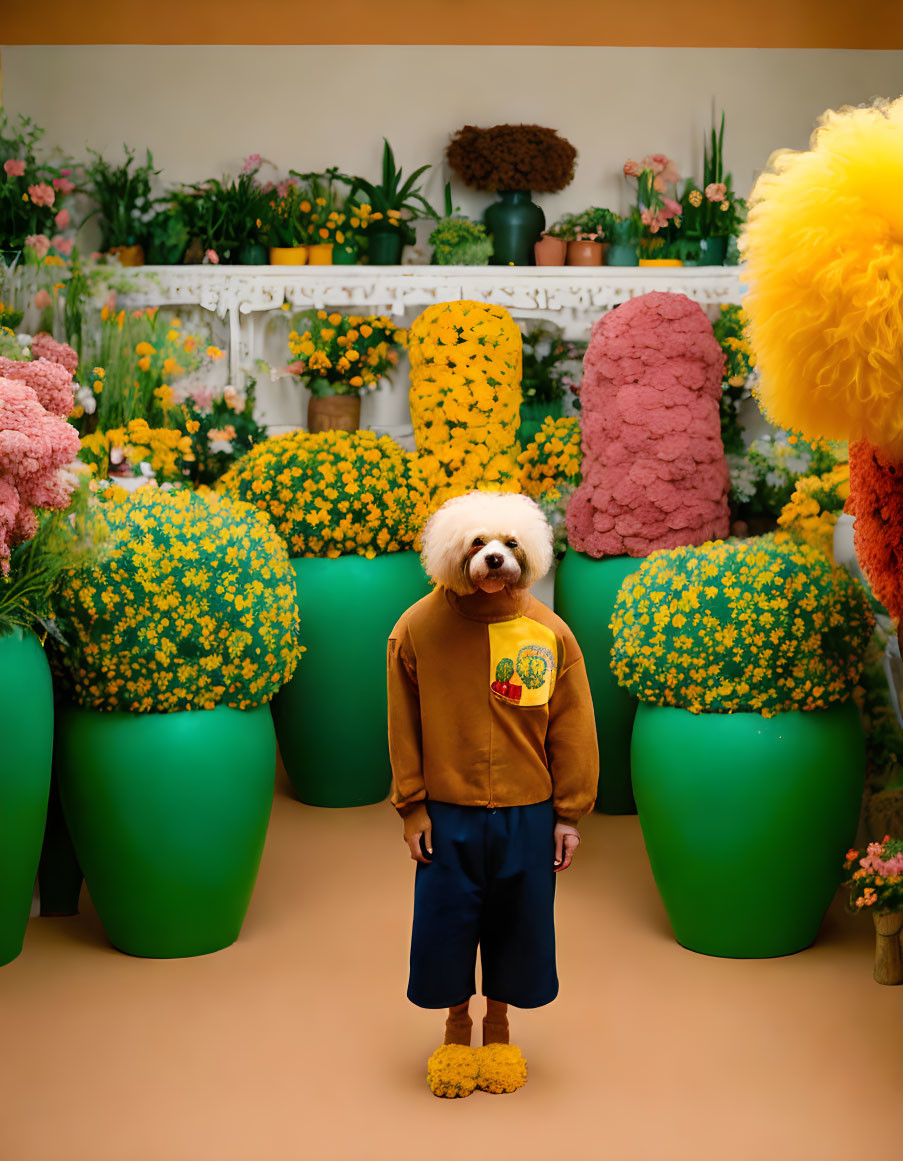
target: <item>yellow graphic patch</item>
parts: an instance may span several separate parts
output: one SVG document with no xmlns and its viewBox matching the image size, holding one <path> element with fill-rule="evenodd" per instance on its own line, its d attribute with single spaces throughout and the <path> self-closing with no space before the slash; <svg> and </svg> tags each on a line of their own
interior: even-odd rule
<svg viewBox="0 0 903 1161">
<path fill-rule="evenodd" d="M 490 647 L 490 687 L 494 695 L 512 705 L 528 707 L 543 705 L 548 702 L 554 689 L 557 666 L 557 644 L 554 632 L 537 621 L 524 617 L 509 621 L 488 624 Z"/>
</svg>

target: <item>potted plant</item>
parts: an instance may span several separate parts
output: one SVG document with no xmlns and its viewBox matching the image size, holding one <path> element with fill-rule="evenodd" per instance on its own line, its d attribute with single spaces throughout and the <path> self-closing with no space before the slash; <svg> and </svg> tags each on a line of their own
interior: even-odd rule
<svg viewBox="0 0 903 1161">
<path fill-rule="evenodd" d="M 287 369 L 303 381 L 311 393 L 307 418 L 309 431 L 342 430 L 353 431 L 360 427 L 360 392 L 377 390 L 382 377 L 398 363 L 399 352 L 404 346 L 406 333 L 387 317 L 348 315 L 322 310 L 307 310 L 294 317 L 289 340 L 289 349 L 295 360 Z"/>
<path fill-rule="evenodd" d="M 445 214 L 431 234 L 429 240 L 434 249 L 433 262 L 440 265 L 487 265 L 492 252 L 492 239 L 487 235 L 485 227 L 461 216 L 457 208 L 453 207 L 450 186 L 447 182 L 445 192 Z"/>
<path fill-rule="evenodd" d="M 640 266 L 681 266 L 686 244 L 680 231 L 682 206 L 679 201 L 666 193 L 680 178 L 673 161 L 662 154 L 647 155 L 639 164 L 630 158 L 623 166 L 624 175 L 637 180 L 637 211 L 642 229 L 638 247 Z"/>
<path fill-rule="evenodd" d="M 234 178 L 211 179 L 188 188 L 187 192 L 193 200 L 193 216 L 202 249 L 216 262 L 257 265 L 266 263 L 267 255 L 264 243 L 264 225 L 270 204 L 270 192 L 257 181 L 257 173 L 262 163 L 259 155 L 252 155 L 246 159 L 239 175 Z"/>
<path fill-rule="evenodd" d="M 305 610 L 301 641 L 306 650 L 303 666 L 274 701 L 273 713 L 284 766 L 300 799 L 312 805 L 333 807 L 363 805 L 385 799 L 391 781 L 385 721 L 385 644 L 394 623 L 407 606 L 428 592 L 428 583 L 413 545 L 426 514 L 423 495 L 411 470 L 412 457 L 388 437 L 369 432 L 296 432 L 262 441 L 224 476 L 223 489 L 267 512 L 287 545 Z"/>
<path fill-rule="evenodd" d="M 608 662 L 612 642 L 609 619 L 622 578 L 636 570 L 634 560 L 658 550 L 728 535 L 728 469 L 720 439 L 719 395 L 724 358 L 703 309 L 683 295 L 656 292 L 635 297 L 601 317 L 594 325 L 584 364 L 580 393 L 583 448 L 582 481 L 569 501 L 566 517 L 569 547 L 555 575 L 555 606 L 575 632 L 585 655 L 599 736 L 606 739 L 606 761 L 601 771 L 597 808 L 608 813 L 632 813 L 635 809 L 631 780 L 630 741 L 637 701 L 615 683 Z"/>
<path fill-rule="evenodd" d="M 395 265 L 400 263 L 403 246 L 414 242 L 416 236 L 409 222 L 425 216 L 438 220 L 438 215 L 416 185 L 417 180 L 431 165 L 420 166 L 403 182 L 403 169 L 396 167 L 394 154 L 388 140 L 384 138 L 381 184 L 376 184 L 360 177 L 337 175 L 350 184 L 349 199 L 349 221 L 352 217 L 360 223 L 358 227 L 366 236 L 368 251 L 368 262 L 372 265 Z"/>
<path fill-rule="evenodd" d="M 269 262 L 274 265 L 303 265 L 307 263 L 308 253 L 308 216 L 311 210 L 311 203 L 296 181 L 292 179 L 284 182 L 269 192 L 269 201 L 264 220 L 266 224 L 265 236 L 267 241 Z"/>
<path fill-rule="evenodd" d="M 145 259 L 145 245 L 148 240 L 148 224 L 153 214 L 154 201 L 151 190 L 151 182 L 161 171 L 154 168 L 151 152 L 147 150 L 144 164 L 137 164 L 134 150 L 123 144 L 126 161 L 120 164 L 109 163 L 97 152 L 90 150 L 91 162 L 85 166 L 87 182 L 79 189 L 93 199 L 97 207 L 89 217 L 99 214 L 102 234 L 101 250 L 117 256 L 123 266 L 143 266 Z"/>
<path fill-rule="evenodd" d="M 476 189 L 500 193 L 500 199 L 485 210 L 484 221 L 494 241 L 493 265 L 530 265 L 534 257 L 533 246 L 540 239 L 545 223 L 543 211 L 531 200 L 531 193 L 552 193 L 565 188 L 573 178 L 576 155 L 576 149 L 555 131 L 538 125 L 514 125 L 502 124 L 486 129 L 466 125 L 455 134 L 446 150 L 446 157 L 452 169 L 466 185 Z"/>
<path fill-rule="evenodd" d="M 874 624 L 862 587 L 816 549 L 771 536 L 664 551 L 651 556 L 621 585 L 612 619 L 612 669 L 619 683 L 640 700 L 632 741 L 633 785 L 652 870 L 679 943 L 704 954 L 743 958 L 787 955 L 811 945 L 839 884 L 841 860 L 857 827 L 864 784 L 864 740 L 858 711 L 851 699 Z M 795 869 L 790 891 L 778 852 L 790 849 L 806 833 L 806 858 Z"/>
<path fill-rule="evenodd" d="M 611 240 L 606 260 L 609 266 L 638 266 L 637 246 L 642 236 L 642 222 L 638 211 L 634 210 L 626 218 L 612 213 L 607 236 Z"/>
<path fill-rule="evenodd" d="M 47 359 L 4 359 L 0 360 L 0 729 L 4 758 L 0 768 L 0 966 L 20 954 L 28 919 L 46 821 L 50 783 L 54 710 L 50 670 L 38 632 L 43 639 L 50 627 L 50 600 L 69 562 L 70 547 L 62 533 L 67 523 L 50 512 L 68 508 L 76 477 L 63 472 L 78 452 L 78 432 L 64 420 L 73 407 L 72 373 Z"/>
<path fill-rule="evenodd" d="M 57 594 L 54 608 L 65 642 L 54 650 L 54 667 L 71 704 L 61 712 L 55 740 L 63 810 L 94 904 L 112 944 L 129 954 L 160 958 L 206 954 L 231 944 L 238 936 L 253 889 L 271 810 L 275 768 L 275 740 L 267 702 L 294 671 L 299 658 L 298 615 L 292 574 L 285 547 L 265 517 L 228 497 L 144 487 L 129 494 L 114 486 L 99 492 L 98 516 L 107 534 L 106 552 L 89 566 L 70 575 Z"/>
<path fill-rule="evenodd" d="M 903 840 L 885 835 L 883 841 L 870 843 L 864 853 L 854 848 L 847 852 L 844 868 L 848 871 L 856 867 L 845 884 L 850 890 L 850 908 L 858 912 L 869 911 L 872 915 L 876 933 L 874 976 L 877 983 L 888 985 L 903 985 L 903 955 L 901 951 L 901 932 L 903 928 Z"/>
<path fill-rule="evenodd" d="M 62 261 L 72 250 L 72 238 L 65 236 L 71 225 L 71 214 L 64 201 L 75 189 L 70 170 L 38 162 L 35 149 L 44 132 L 25 116 L 18 117 L 18 127 L 14 127 L 6 114 L 0 112 L 0 219 L 3 223 L 0 241 L 0 262 L 9 267 L 15 266 L 23 257 L 32 264 L 63 265 Z"/>
<path fill-rule="evenodd" d="M 746 201 L 734 194 L 731 174 L 724 171 L 723 154 L 723 143 L 725 120 L 723 113 L 719 131 L 711 130 L 710 141 L 704 148 L 704 173 L 701 192 L 701 250 L 700 265 L 724 265 L 729 241 L 739 235 L 746 213 Z"/>
<path fill-rule="evenodd" d="M 339 173 L 338 167 L 332 166 L 324 172 L 314 171 L 306 173 L 290 170 L 293 177 L 301 182 L 300 193 L 304 205 L 304 233 L 308 249 L 308 262 L 313 265 L 353 264 L 357 261 L 358 249 L 355 230 L 360 228 L 360 221 L 351 222 L 351 217 L 360 218 L 353 211 L 354 207 L 350 193 L 340 194 L 336 183 L 352 183 L 353 179 Z"/>
<path fill-rule="evenodd" d="M 524 326 L 523 333 L 520 423 L 517 439 L 524 446 L 537 434 L 547 417 L 559 418 L 563 415 L 564 401 L 568 391 L 572 390 L 575 365 L 581 362 L 586 352 L 587 343 L 566 340 L 560 329 L 553 324 L 541 320 Z"/>
</svg>

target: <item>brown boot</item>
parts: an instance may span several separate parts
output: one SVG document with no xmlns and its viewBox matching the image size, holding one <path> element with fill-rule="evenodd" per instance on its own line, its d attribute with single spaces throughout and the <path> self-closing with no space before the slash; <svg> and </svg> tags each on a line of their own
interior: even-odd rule
<svg viewBox="0 0 903 1161">
<path fill-rule="evenodd" d="M 469 1000 L 463 1004 L 449 1008 L 444 1041 L 445 1045 L 452 1044 L 461 1045 L 469 1047 L 471 1043 L 472 1021 L 469 1011 Z"/>
<path fill-rule="evenodd" d="M 507 1014 L 507 1004 L 492 1000 L 487 997 L 486 1006 L 486 1014 L 483 1020 L 483 1045 L 494 1044 L 509 1044 L 509 1028 Z"/>
</svg>

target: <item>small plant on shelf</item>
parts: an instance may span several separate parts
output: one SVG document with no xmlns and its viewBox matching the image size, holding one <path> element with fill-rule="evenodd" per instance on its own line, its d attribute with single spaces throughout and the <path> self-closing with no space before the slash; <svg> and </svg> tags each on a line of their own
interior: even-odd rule
<svg viewBox="0 0 903 1161">
<path fill-rule="evenodd" d="M 152 181 L 161 171 L 154 168 L 151 152 L 147 150 L 144 163 L 137 163 L 134 150 L 124 145 L 125 161 L 121 163 L 108 162 L 99 153 L 89 150 L 91 161 L 85 168 L 87 182 L 81 189 L 97 203 L 93 215 L 99 216 L 102 235 L 101 249 L 106 252 L 123 251 L 133 247 L 140 247 L 141 255 L 135 255 L 143 260 L 145 247 L 148 241 L 149 225 L 154 213 L 154 200 L 152 194 Z M 130 262 L 136 266 L 140 261 Z"/>
<path fill-rule="evenodd" d="M 430 235 L 429 242 L 434 248 L 434 263 L 442 265 L 487 265 L 492 253 L 492 239 L 487 233 L 485 227 L 462 216 L 452 203 L 450 185 L 446 183 L 445 198 L 445 215 Z"/>
<path fill-rule="evenodd" d="M 403 170 L 396 165 L 394 153 L 388 141 L 384 138 L 381 182 L 375 183 L 361 177 L 336 175 L 350 184 L 349 201 L 349 213 L 360 220 L 359 228 L 370 240 L 374 235 L 397 233 L 405 245 L 415 242 L 415 234 L 410 222 L 425 217 L 436 219 L 440 217 L 423 195 L 417 181 L 431 166 L 427 164 L 420 167 L 403 180 Z"/>
</svg>

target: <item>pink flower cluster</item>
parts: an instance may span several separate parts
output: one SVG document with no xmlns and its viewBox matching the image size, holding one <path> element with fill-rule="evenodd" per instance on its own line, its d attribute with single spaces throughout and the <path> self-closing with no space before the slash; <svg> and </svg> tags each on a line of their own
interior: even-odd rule
<svg viewBox="0 0 903 1161">
<path fill-rule="evenodd" d="M 52 186 L 45 183 L 39 183 L 28 187 L 28 193 L 34 205 L 52 207 L 55 201 L 55 192 Z"/>
<path fill-rule="evenodd" d="M 54 415 L 64 418 L 70 414 L 74 405 L 74 394 L 72 384 L 73 374 L 61 363 L 53 362 L 46 358 L 38 358 L 31 361 L 16 361 L 0 356 L 0 376 L 9 381 L 23 382 L 33 390 L 41 406 Z"/>
<path fill-rule="evenodd" d="M 570 545 L 593 557 L 625 555 L 643 558 L 656 550 L 698 544 L 728 535 L 728 471 L 720 434 L 719 403 L 724 357 L 703 309 L 684 295 L 655 292 L 634 298 L 596 321 L 584 362 L 581 421 L 583 450 L 582 483 L 571 498 L 566 517 Z"/>
<path fill-rule="evenodd" d="M 640 216 L 643 223 L 649 228 L 651 233 L 655 234 L 673 218 L 680 217 L 682 210 L 680 203 L 670 198 L 662 198 L 663 205 L 657 209 L 642 208 Z"/>
<path fill-rule="evenodd" d="M 10 552 L 14 545 L 33 536 L 37 529 L 36 508 L 66 508 L 71 496 L 72 484 L 60 470 L 74 459 L 80 448 L 78 433 L 72 426 L 43 407 L 36 393 L 26 382 L 0 377 L 0 573 L 8 574 Z"/>
<path fill-rule="evenodd" d="M 873 842 L 868 845 L 866 856 L 859 860 L 859 866 L 868 873 L 884 877 L 890 877 L 896 875 L 903 875 L 903 852 L 894 855 L 887 859 L 882 858 L 885 843 Z"/>
<path fill-rule="evenodd" d="M 662 194 L 667 186 L 676 184 L 680 179 L 680 175 L 673 161 L 663 154 L 658 153 L 645 156 L 639 163 L 632 159 L 627 160 L 623 168 L 624 174 L 629 177 L 639 177 L 644 170 L 650 170 L 654 176 L 653 187 Z"/>
<path fill-rule="evenodd" d="M 33 359 L 44 359 L 61 365 L 74 376 L 78 366 L 78 355 L 72 347 L 65 343 L 58 342 L 45 332 L 40 332 L 32 339 L 30 347 Z"/>
<path fill-rule="evenodd" d="M 17 159 L 8 159 L 4 164 L 4 171 L 8 177 L 19 177 L 24 176 L 26 168 L 26 161 Z"/>
</svg>

